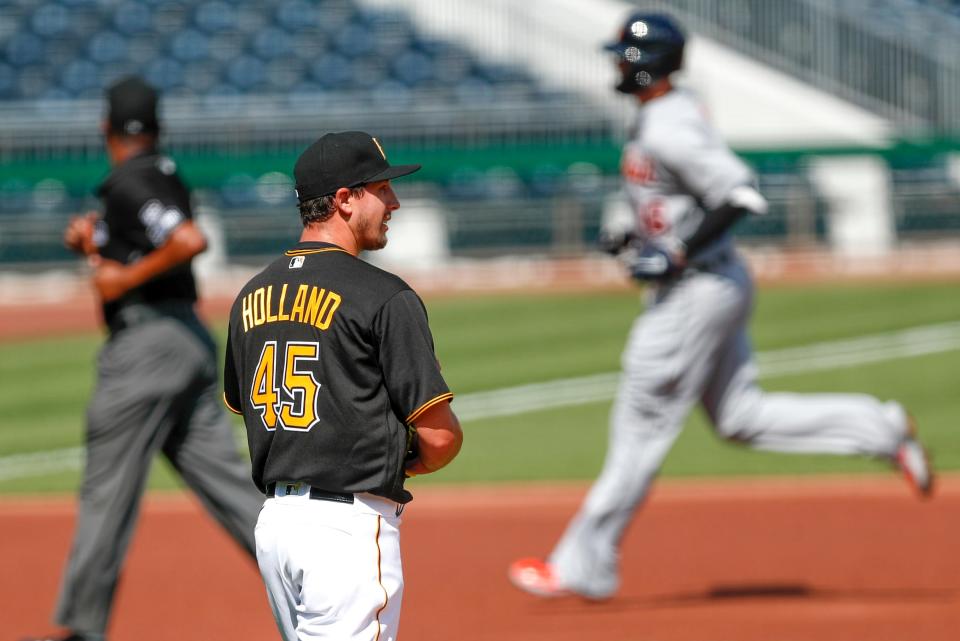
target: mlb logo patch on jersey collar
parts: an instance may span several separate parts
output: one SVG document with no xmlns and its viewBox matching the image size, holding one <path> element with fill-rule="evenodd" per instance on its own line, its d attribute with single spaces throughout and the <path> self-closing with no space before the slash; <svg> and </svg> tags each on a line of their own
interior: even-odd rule
<svg viewBox="0 0 960 641">
<path fill-rule="evenodd" d="M 302 267 L 305 259 L 304 256 L 295 256 L 291 258 L 288 268 L 291 269 L 298 269 Z"/>
</svg>

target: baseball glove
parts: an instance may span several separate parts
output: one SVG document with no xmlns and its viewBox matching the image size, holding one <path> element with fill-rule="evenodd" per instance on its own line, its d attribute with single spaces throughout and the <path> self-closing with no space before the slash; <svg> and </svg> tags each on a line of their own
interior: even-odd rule
<svg viewBox="0 0 960 641">
<path fill-rule="evenodd" d="M 406 451 L 404 461 L 405 467 L 409 468 L 415 461 L 419 460 L 419 437 L 415 426 L 409 424 L 407 428 Z M 407 468 L 406 475 L 408 477 L 415 476 Z"/>
</svg>

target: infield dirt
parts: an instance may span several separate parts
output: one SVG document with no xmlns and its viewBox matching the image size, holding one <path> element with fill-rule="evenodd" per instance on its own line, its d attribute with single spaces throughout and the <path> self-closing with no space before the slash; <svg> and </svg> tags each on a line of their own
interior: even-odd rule
<svg viewBox="0 0 960 641">
<path fill-rule="evenodd" d="M 402 532 L 406 587 L 400 639 L 420 641 L 594 641 L 754 641 L 774 639 L 797 641 L 954 641 L 960 628 L 960 476 L 946 477 L 932 501 L 917 501 L 899 479 L 883 477 L 668 481 L 661 483 L 630 531 L 624 548 L 624 583 L 616 598 L 597 604 L 571 598 L 543 601 L 521 593 L 507 583 L 506 567 L 515 557 L 546 554 L 587 489 L 582 484 L 427 488 L 419 490 L 405 512 Z M 210 639 L 249 641 L 277 638 L 256 569 L 186 494 L 149 496 L 120 589 L 110 637 L 114 641 L 206 641 Z M 12 639 L 53 630 L 49 620 L 75 517 L 73 497 L 8 499 L 0 503 L 0 528 L 4 532 L 0 594 L 3 605 L 0 638 Z"/>
</svg>

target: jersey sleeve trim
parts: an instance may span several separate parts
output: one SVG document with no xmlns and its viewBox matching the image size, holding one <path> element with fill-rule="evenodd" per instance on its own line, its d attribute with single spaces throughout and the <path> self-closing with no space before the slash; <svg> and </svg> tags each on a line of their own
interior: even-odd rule
<svg viewBox="0 0 960 641">
<path fill-rule="evenodd" d="M 243 415 L 242 411 L 238 410 L 231 406 L 226 396 L 226 392 L 224 392 L 222 396 L 223 396 L 223 402 L 227 409 L 231 412 L 238 415 Z"/>
<path fill-rule="evenodd" d="M 327 248 L 313 249 L 289 250 L 283 253 L 284 255 L 292 257 L 313 254 L 331 252 L 337 252 L 350 253 L 343 249 L 338 247 L 331 247 Z"/>
<path fill-rule="evenodd" d="M 412 423 L 427 410 L 437 404 L 444 401 L 448 401 L 452 399 L 454 395 L 452 392 L 447 392 L 436 397 L 428 401 L 415 410 L 407 417 L 405 421 L 408 425 Z"/>
</svg>

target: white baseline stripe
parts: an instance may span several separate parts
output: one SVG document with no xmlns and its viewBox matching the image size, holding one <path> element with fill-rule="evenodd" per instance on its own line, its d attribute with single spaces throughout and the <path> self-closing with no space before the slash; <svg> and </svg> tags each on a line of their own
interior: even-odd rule
<svg viewBox="0 0 960 641">
<path fill-rule="evenodd" d="M 80 469 L 84 456 L 84 447 L 73 447 L 57 450 L 36 452 L 7 456 L 0 458 L 0 480 L 5 480 L 34 477 Z"/>
<path fill-rule="evenodd" d="M 956 350 L 960 348 L 960 322 L 921 327 L 847 340 L 826 342 L 805 346 L 757 353 L 757 361 L 761 376 L 766 378 L 813 372 Z M 462 395 L 455 398 L 454 407 L 459 418 L 464 421 L 515 415 L 546 409 L 574 406 L 613 399 L 620 373 L 613 372 L 574 378 L 564 379 Z M 39 476 L 51 473 L 81 469 L 84 448 L 75 447 L 57 450 L 0 457 L 0 481 Z"/>
<path fill-rule="evenodd" d="M 825 342 L 806 346 L 757 353 L 757 362 L 761 376 L 766 378 L 819 371 L 960 349 L 960 322 L 956 322 L 916 328 L 846 340 Z M 459 396 L 454 399 L 454 408 L 459 418 L 464 421 L 518 414 L 550 408 L 580 405 L 593 402 L 608 401 L 614 397 L 619 373 L 604 373 L 577 378 L 565 379 Z"/>
</svg>

